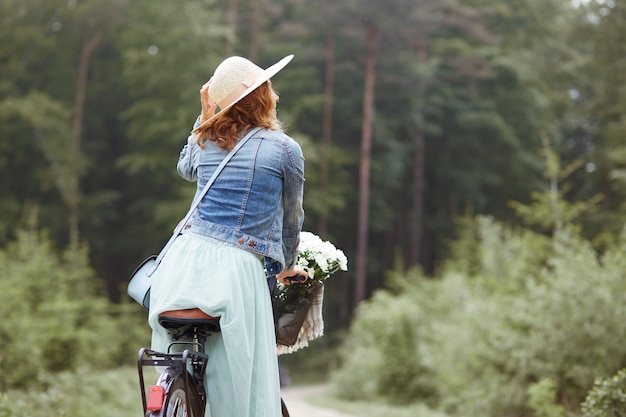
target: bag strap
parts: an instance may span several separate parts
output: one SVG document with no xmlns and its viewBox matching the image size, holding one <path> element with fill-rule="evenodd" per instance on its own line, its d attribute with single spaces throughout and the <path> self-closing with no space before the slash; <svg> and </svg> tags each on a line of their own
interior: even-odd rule
<svg viewBox="0 0 626 417">
<path fill-rule="evenodd" d="M 191 205 L 189 210 L 184 218 L 179 222 L 172 235 L 157 257 L 152 268 L 146 275 L 151 276 L 156 270 L 161 261 L 175 240 L 181 233 L 183 228 L 190 218 L 197 207 L 208 191 L 208 190 L 227 163 L 243 145 L 248 140 L 256 133 L 261 130 L 261 128 L 251 129 L 246 136 L 239 141 L 236 145 L 225 157 L 221 162 L 198 196 L 194 200 Z"/>
</svg>

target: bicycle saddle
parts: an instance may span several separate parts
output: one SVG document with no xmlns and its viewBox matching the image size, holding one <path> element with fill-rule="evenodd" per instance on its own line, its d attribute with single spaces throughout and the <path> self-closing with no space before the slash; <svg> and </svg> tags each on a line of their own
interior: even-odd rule
<svg viewBox="0 0 626 417">
<path fill-rule="evenodd" d="M 180 329 L 185 326 L 189 326 L 202 328 L 212 333 L 220 332 L 220 328 L 219 317 L 213 317 L 196 308 L 197 309 L 174 310 L 162 312 L 159 315 L 158 321 L 161 326 L 169 330 L 173 330 Z"/>
</svg>

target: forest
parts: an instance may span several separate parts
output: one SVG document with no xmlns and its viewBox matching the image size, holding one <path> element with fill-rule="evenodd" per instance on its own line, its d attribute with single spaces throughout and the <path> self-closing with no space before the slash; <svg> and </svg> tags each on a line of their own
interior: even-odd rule
<svg viewBox="0 0 626 417">
<path fill-rule="evenodd" d="M 225 56 L 241 55 L 265 67 L 292 53 L 295 60 L 271 81 L 280 95 L 278 114 L 289 134 L 301 144 L 305 157 L 305 229 L 337 245 L 348 257 L 348 271 L 335 274 L 325 285 L 326 336 L 306 349 L 283 359 L 293 373 L 316 371 L 342 401 L 396 405 L 419 417 L 592 417 L 626 415 L 626 327 L 626 213 L 626 3 L 615 0 L 315 0 L 185 0 L 0 0 L 0 283 L 0 417 L 23 416 L 35 404 L 60 416 L 107 415 L 90 398 L 108 398 L 110 415 L 120 416 L 137 397 L 116 401 L 111 384 L 134 384 L 135 375 L 125 371 L 150 336 L 144 311 L 126 296 L 126 285 L 133 268 L 148 255 L 158 252 L 188 208 L 195 187 L 178 176 L 175 163 L 200 110 L 199 90 Z"/>
</svg>

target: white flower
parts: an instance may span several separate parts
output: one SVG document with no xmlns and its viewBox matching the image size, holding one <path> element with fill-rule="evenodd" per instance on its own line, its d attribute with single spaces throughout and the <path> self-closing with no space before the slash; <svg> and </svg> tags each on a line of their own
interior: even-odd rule
<svg viewBox="0 0 626 417">
<path fill-rule="evenodd" d="M 325 280 L 332 274 L 338 270 L 347 270 L 347 259 L 343 251 L 339 250 L 330 241 L 324 241 L 316 235 L 310 232 L 302 231 L 300 237 L 300 243 L 298 249 L 299 254 L 297 264 L 306 270 L 310 278 L 315 278 L 321 280 Z"/>
<path fill-rule="evenodd" d="M 344 271 L 347 271 L 347 262 L 348 262 L 347 258 L 344 253 L 344 252 L 338 249 L 337 252 L 337 257 L 340 269 Z"/>
<path fill-rule="evenodd" d="M 284 285 L 279 282 L 273 294 L 274 312 L 280 316 L 281 311 L 293 311 L 294 306 L 298 305 L 300 299 L 307 294 L 320 283 L 339 270 L 347 271 L 347 259 L 344 253 L 335 247 L 331 242 L 323 241 L 316 235 L 310 232 L 302 231 L 300 238 L 300 243 L 298 247 L 298 257 L 296 261 L 296 265 L 300 266 L 307 272 L 309 279 L 302 283 L 295 283 L 288 285 Z"/>
</svg>

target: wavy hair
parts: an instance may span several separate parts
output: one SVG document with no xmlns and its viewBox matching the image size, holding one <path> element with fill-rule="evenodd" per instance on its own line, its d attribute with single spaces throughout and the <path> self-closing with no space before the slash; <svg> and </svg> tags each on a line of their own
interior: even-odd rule
<svg viewBox="0 0 626 417">
<path fill-rule="evenodd" d="M 282 130 L 282 126 L 276 115 L 275 109 L 276 105 L 275 93 L 269 80 L 268 80 L 234 105 L 221 115 L 206 125 L 194 130 L 199 147 L 205 148 L 206 139 L 214 142 L 222 149 L 231 150 L 240 138 L 240 133 L 256 127 L 262 127 L 266 129 L 278 131 Z"/>
</svg>

